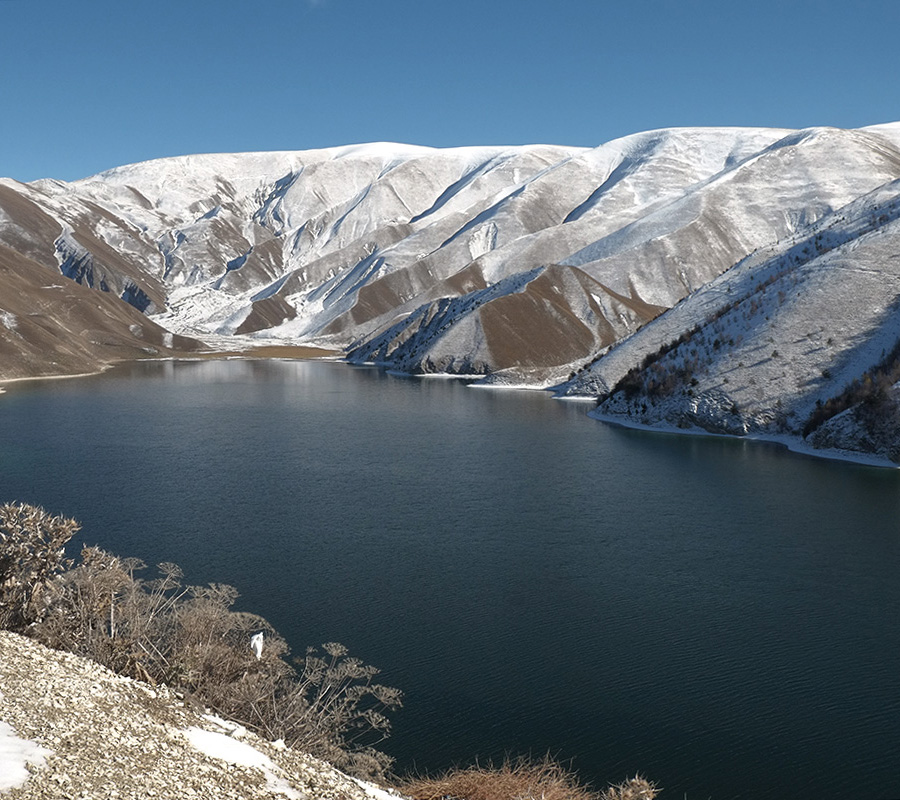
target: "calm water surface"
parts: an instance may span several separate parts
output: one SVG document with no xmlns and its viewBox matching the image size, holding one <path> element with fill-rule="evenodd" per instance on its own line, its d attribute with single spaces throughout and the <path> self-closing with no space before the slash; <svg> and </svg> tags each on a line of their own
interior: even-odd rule
<svg viewBox="0 0 900 800">
<path fill-rule="evenodd" d="M 766 444 L 641 433 L 608 427 L 583 416 L 590 406 L 555 402 L 541 393 L 483 391 L 453 381 L 404 379 L 332 362 L 230 362 L 133 364 L 93 378 L 14 385 L 0 400 L 0 499 L 32 502 L 82 520 L 81 541 L 152 562 L 176 561 L 192 583 L 225 582 L 239 587 L 241 607 L 265 615 L 300 653 L 306 645 L 336 640 L 383 671 L 384 682 L 403 688 L 407 702 L 386 745 L 402 768 L 432 769 L 512 753 L 554 753 L 600 786 L 640 771 L 663 785 L 665 799 L 900 797 L 900 475 L 889 471 L 800 457 Z"/>
</svg>

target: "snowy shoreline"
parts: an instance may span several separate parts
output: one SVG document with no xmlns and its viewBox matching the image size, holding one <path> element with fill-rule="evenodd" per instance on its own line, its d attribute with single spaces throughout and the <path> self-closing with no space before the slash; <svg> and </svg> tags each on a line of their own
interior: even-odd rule
<svg viewBox="0 0 900 800">
<path fill-rule="evenodd" d="M 749 441 L 780 446 L 797 455 L 883 469 L 900 469 L 900 465 L 882 457 L 833 448 L 814 448 L 798 437 L 785 434 L 753 434 L 739 435 L 711 432 L 698 427 L 682 428 L 663 422 L 652 425 L 637 422 L 619 415 L 607 414 L 595 410 L 587 413 L 587 417 L 618 427 L 654 433 L 674 434 L 700 437 L 721 438 L 737 441 Z M 552 391 L 552 387 L 536 384 L 512 384 L 481 382 L 484 376 L 453 373 L 410 373 L 390 367 L 387 363 L 369 362 L 356 363 L 339 358 L 351 366 L 381 369 L 388 375 L 405 379 L 439 379 L 469 381 L 468 388 L 503 391 Z M 596 404 L 596 397 L 584 395 L 555 396 L 553 400 Z"/>
<path fill-rule="evenodd" d="M 810 457 L 851 463 L 861 466 L 874 467 L 882 469 L 900 469 L 900 465 L 884 458 L 844 450 L 815 448 L 805 443 L 798 437 L 787 435 L 765 434 L 754 434 L 738 435 L 711 432 L 697 427 L 681 428 L 665 423 L 650 425 L 640 423 L 618 415 L 604 414 L 598 411 L 588 412 L 589 417 L 604 423 L 618 427 L 647 432 L 709 438 L 718 438 L 736 441 L 749 441 L 780 446 L 796 454 Z"/>
</svg>

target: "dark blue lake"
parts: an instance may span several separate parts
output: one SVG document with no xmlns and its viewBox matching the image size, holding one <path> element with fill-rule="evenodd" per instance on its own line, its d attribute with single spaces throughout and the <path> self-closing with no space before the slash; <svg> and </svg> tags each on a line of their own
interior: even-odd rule
<svg viewBox="0 0 900 800">
<path fill-rule="evenodd" d="M 97 377 L 12 385 L 0 399 L 0 500 L 30 501 L 83 522 L 79 541 L 145 560 L 179 562 L 191 583 L 224 582 L 239 588 L 241 608 L 263 614 L 301 654 L 307 645 L 338 640 L 407 694 L 385 749 L 398 759 L 398 768 L 429 770 L 512 753 L 555 754 L 600 787 L 639 771 L 664 786 L 663 798 L 900 798 L 900 473 L 803 457 L 771 445 L 720 439 L 671 436 L 612 428 L 584 416 L 590 405 L 561 403 L 539 393 L 475 389 L 456 381 L 407 379 L 332 362 L 227 362 L 127 365 Z"/>
</svg>

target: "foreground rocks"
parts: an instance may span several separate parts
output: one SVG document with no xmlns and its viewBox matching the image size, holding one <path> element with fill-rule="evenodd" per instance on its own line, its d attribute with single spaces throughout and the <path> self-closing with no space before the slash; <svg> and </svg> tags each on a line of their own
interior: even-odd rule
<svg viewBox="0 0 900 800">
<path fill-rule="evenodd" d="M 212 716 L 165 687 L 153 687 L 117 675 L 91 661 L 49 649 L 27 638 L 0 630 L 0 741 L 0 774 L 11 775 L 15 766 L 9 755 L 9 728 L 25 748 L 42 752 L 28 768 L 31 776 L 23 783 L 0 794 L 11 800 L 109 799 L 211 800 L 280 798 L 338 800 L 388 800 L 390 793 L 346 776 L 322 761 L 263 740 L 237 725 Z"/>
</svg>

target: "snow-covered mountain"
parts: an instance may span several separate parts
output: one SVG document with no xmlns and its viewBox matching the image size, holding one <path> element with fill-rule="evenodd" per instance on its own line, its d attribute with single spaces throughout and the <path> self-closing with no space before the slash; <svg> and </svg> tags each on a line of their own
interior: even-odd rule
<svg viewBox="0 0 900 800">
<path fill-rule="evenodd" d="M 900 462 L 900 297 L 900 179 L 887 183 L 786 238 L 752 254 L 600 358 L 559 389 L 562 394 L 590 394 L 603 398 L 597 414 L 648 424 L 743 435 L 804 436 L 810 446 L 867 452 Z"/>
<path fill-rule="evenodd" d="M 813 433 L 808 418 L 854 381 L 888 357 L 900 335 L 890 311 L 898 295 L 891 260 L 896 249 L 892 193 L 900 174 L 900 123 L 855 130 L 673 129 L 636 134 L 592 149 L 545 146 L 436 149 L 390 144 L 359 145 L 315 151 L 178 157 L 121 167 L 78 182 L 0 180 L 0 358 L 0 375 L 34 371 L 36 356 L 21 360 L 27 326 L 35 322 L 30 306 L 48 308 L 62 275 L 115 303 L 117 346 L 168 351 L 211 337 L 314 343 L 344 350 L 352 361 L 378 361 L 404 371 L 476 374 L 488 382 L 548 387 L 565 381 L 561 394 L 608 395 L 628 375 L 628 382 L 603 403 L 604 413 L 726 431 Z M 681 396 L 672 377 L 663 403 L 649 371 L 684 374 L 691 372 Z M 688 333 L 709 338 L 710 358 L 671 344 Z M 800 337 L 822 336 L 829 344 L 813 358 Z M 66 281 L 69 305 L 95 307 L 96 293 L 76 298 Z M 841 433 L 815 434 L 832 443 L 848 439 L 848 422 Z M 82 336 L 68 323 L 57 332 L 60 340 Z M 57 371 L 71 371 L 57 349 Z M 648 386 L 654 403 L 640 398 Z"/>
</svg>

